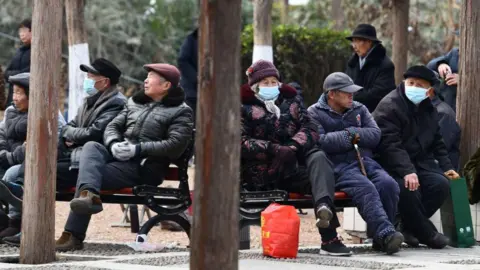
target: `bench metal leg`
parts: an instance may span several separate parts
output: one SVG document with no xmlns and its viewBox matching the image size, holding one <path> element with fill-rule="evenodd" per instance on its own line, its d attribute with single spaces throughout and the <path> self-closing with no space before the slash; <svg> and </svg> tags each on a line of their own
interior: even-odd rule
<svg viewBox="0 0 480 270">
<path fill-rule="evenodd" d="M 239 245 L 239 249 L 241 250 L 250 249 L 250 226 L 254 225 L 256 226 L 260 226 L 260 219 L 248 219 L 242 218 L 240 219 L 239 228 L 240 237 Z"/>
<path fill-rule="evenodd" d="M 137 205 L 131 204 L 133 205 L 128 205 L 130 214 L 130 224 L 131 232 L 134 233 L 138 233 L 139 231 L 139 220 L 138 209 Z"/>
<path fill-rule="evenodd" d="M 147 235 L 150 230 L 156 225 L 160 222 L 165 221 L 171 221 L 177 223 L 185 232 L 190 239 L 190 234 L 191 226 L 190 222 L 187 216 L 183 213 L 180 214 L 176 215 L 163 215 L 159 214 L 151 218 L 146 222 L 143 225 L 138 233 L 139 234 L 145 234 Z"/>
<path fill-rule="evenodd" d="M 240 228 L 240 244 L 239 249 L 242 250 L 246 250 L 250 249 L 250 226 L 247 225 L 242 228 Z"/>
</svg>

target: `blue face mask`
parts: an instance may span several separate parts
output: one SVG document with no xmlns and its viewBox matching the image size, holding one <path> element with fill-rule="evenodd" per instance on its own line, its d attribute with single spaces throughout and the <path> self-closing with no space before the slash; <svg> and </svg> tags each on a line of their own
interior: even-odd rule
<svg viewBox="0 0 480 270">
<path fill-rule="evenodd" d="M 279 87 L 277 86 L 274 86 L 270 87 L 259 87 L 259 91 L 258 96 L 264 100 L 272 100 L 278 97 L 279 93 Z"/>
<path fill-rule="evenodd" d="M 405 93 L 407 97 L 410 101 L 416 105 L 417 105 L 427 98 L 428 98 L 427 93 L 427 89 L 422 88 L 413 86 L 405 86 Z"/>
<path fill-rule="evenodd" d="M 98 91 L 94 86 L 96 82 L 96 81 L 90 78 L 85 78 L 83 84 L 83 89 L 85 93 L 89 96 L 92 96 L 99 92 Z"/>
</svg>

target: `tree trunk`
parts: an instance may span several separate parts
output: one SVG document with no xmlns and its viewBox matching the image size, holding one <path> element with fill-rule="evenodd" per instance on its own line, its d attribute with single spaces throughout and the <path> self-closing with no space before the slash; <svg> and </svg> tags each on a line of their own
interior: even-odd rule
<svg viewBox="0 0 480 270">
<path fill-rule="evenodd" d="M 226 269 L 231 270 L 238 269 L 238 258 L 239 220 L 238 207 L 239 203 L 240 139 L 240 54 L 241 10 L 241 0 L 202 0 L 200 21 L 199 50 L 199 95 L 197 120 L 196 149 L 197 164 L 196 169 L 194 203 L 193 231 L 192 235 L 190 269 L 195 270 Z"/>
<path fill-rule="evenodd" d="M 272 6 L 273 0 L 254 0 L 254 20 L 253 24 L 254 34 L 254 45 L 252 61 L 253 63 L 261 59 L 266 60 L 273 62 L 272 35 L 272 21 L 271 16 Z"/>
<path fill-rule="evenodd" d="M 444 49 L 445 53 L 449 52 L 453 47 L 455 44 L 455 34 L 452 32 L 455 31 L 454 12 L 454 1 L 456 0 L 448 0 L 447 21 L 447 27 L 448 31 L 447 34 L 447 38 L 445 42 L 445 46 Z"/>
<path fill-rule="evenodd" d="M 282 5 L 281 22 L 283 24 L 288 24 L 289 18 L 289 0 L 282 0 Z"/>
<path fill-rule="evenodd" d="M 344 13 L 342 7 L 342 0 L 332 0 L 331 7 L 332 5 L 332 19 L 334 23 L 333 29 L 340 31 L 344 29 Z"/>
<path fill-rule="evenodd" d="M 461 155 L 460 160 L 460 168 L 462 168 L 469 158 L 473 155 L 480 145 L 480 138 L 477 134 L 480 129 L 480 114 L 478 111 L 478 104 L 480 104 L 480 77 L 476 74 L 480 74 L 480 63 L 478 60 L 480 57 L 480 27 L 471 27 L 480 24 L 480 2 L 476 0 L 463 0 L 461 10 L 461 30 L 460 37 L 459 86 L 457 92 L 457 116 L 462 132 L 460 150 Z"/>
<path fill-rule="evenodd" d="M 68 122 L 76 116 L 78 109 L 81 105 L 85 96 L 83 89 L 83 82 L 87 73 L 81 71 L 78 67 L 82 64 L 89 64 L 89 50 L 87 40 L 87 35 L 84 22 L 84 7 L 85 3 L 84 0 L 66 0 L 65 3 L 68 38 L 69 63 L 68 67 L 69 79 L 68 116 Z"/>
<path fill-rule="evenodd" d="M 20 262 L 24 264 L 41 264 L 55 261 L 55 198 L 56 182 L 57 128 L 58 120 L 57 95 L 60 77 L 63 4 L 63 0 L 34 0 L 34 6 L 32 27 L 31 77 L 30 81 L 31 89 L 29 100 L 28 129 L 26 153 L 25 189 L 23 200 L 23 212 L 22 235 L 20 254 Z"/>
<path fill-rule="evenodd" d="M 393 0 L 393 25 L 392 56 L 392 60 L 394 64 L 395 68 L 395 79 L 397 85 L 403 80 L 403 75 L 407 68 L 409 42 L 408 41 L 408 34 L 409 12 L 409 0 Z"/>
</svg>

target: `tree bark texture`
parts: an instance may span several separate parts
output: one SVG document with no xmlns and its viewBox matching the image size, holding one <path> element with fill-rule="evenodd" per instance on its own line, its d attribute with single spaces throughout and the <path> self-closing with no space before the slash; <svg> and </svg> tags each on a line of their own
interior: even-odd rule
<svg viewBox="0 0 480 270">
<path fill-rule="evenodd" d="M 273 0 L 254 0 L 254 19 L 253 23 L 254 33 L 254 44 L 252 60 L 253 63 L 261 59 L 273 62 L 272 34 L 272 20 L 271 15 Z"/>
<path fill-rule="evenodd" d="M 408 38 L 409 10 L 409 0 L 393 0 L 393 7 L 392 11 L 393 15 L 393 29 L 392 52 L 392 60 L 394 64 L 395 68 L 395 79 L 397 85 L 403 80 L 403 75 L 407 68 L 408 54 L 409 45 Z"/>
<path fill-rule="evenodd" d="M 457 92 L 457 119 L 462 129 L 460 151 L 461 155 L 460 160 L 460 164 L 461 168 L 475 152 L 480 145 L 480 138 L 477 133 L 480 129 L 480 114 L 478 108 L 480 101 L 480 78 L 478 75 L 480 71 L 480 63 L 478 60 L 480 56 L 480 27 L 476 27 L 480 22 L 480 1 L 474 0 L 462 0 L 460 27 L 461 28 L 460 39 L 459 81 L 459 86 Z"/>
<path fill-rule="evenodd" d="M 332 8 L 332 13 L 331 13 L 334 24 L 333 28 L 339 31 L 344 30 L 344 12 L 342 8 L 342 0 L 332 0 L 331 6 Z"/>
<path fill-rule="evenodd" d="M 254 0 L 254 20 L 253 24 L 254 30 L 254 45 L 272 45 L 272 21 L 271 16 L 272 6 L 273 0 Z"/>
<path fill-rule="evenodd" d="M 76 116 L 78 109 L 81 105 L 85 97 L 83 90 L 83 82 L 87 73 L 81 71 L 78 67 L 82 64 L 89 64 L 89 52 L 87 40 L 87 36 L 84 19 L 84 8 L 85 4 L 84 0 L 65 0 L 66 18 L 67 23 L 69 59 L 68 65 L 69 83 L 69 91 L 68 102 L 69 106 L 68 121 L 72 120 Z"/>
<path fill-rule="evenodd" d="M 57 137 L 57 124 L 58 120 L 57 95 L 60 79 L 63 4 L 63 0 L 35 0 L 33 13 L 32 34 L 31 70 L 28 123 L 28 129 L 26 153 L 25 190 L 23 200 L 23 212 L 22 235 L 20 254 L 20 262 L 24 264 L 40 264 L 55 261 L 55 208 Z"/>
<path fill-rule="evenodd" d="M 238 249 L 239 233 L 238 229 L 239 217 L 238 209 L 239 203 L 240 159 L 240 73 L 241 0 L 202 0 L 201 5 L 199 48 L 199 94 L 197 118 L 196 151 L 197 161 L 195 183 L 193 231 L 192 235 L 190 269 L 200 270 L 221 269 L 238 270 Z"/>
</svg>

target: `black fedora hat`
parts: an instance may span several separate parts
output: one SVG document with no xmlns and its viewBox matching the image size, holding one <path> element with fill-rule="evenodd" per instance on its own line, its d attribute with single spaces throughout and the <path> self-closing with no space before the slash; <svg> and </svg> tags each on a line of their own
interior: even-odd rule
<svg viewBox="0 0 480 270">
<path fill-rule="evenodd" d="M 377 36 L 375 27 L 369 24 L 359 24 L 355 29 L 352 34 L 352 35 L 347 37 L 348 40 L 352 41 L 353 38 L 360 38 L 370 40 L 381 43 L 381 41 L 377 39 Z"/>
</svg>

